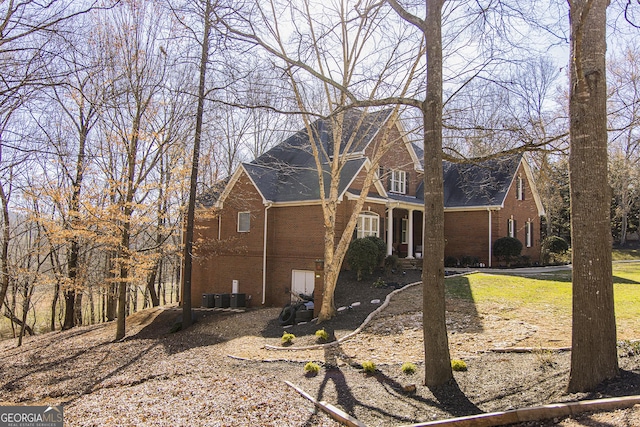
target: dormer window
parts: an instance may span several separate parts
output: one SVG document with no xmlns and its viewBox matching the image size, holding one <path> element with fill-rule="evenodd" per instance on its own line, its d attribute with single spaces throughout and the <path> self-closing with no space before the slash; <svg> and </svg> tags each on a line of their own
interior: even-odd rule
<svg viewBox="0 0 640 427">
<path fill-rule="evenodd" d="M 406 180 L 407 175 L 405 171 L 397 170 L 392 170 L 391 173 L 390 191 L 394 193 L 406 194 L 407 182 L 406 184 L 407 178 Z"/>
</svg>

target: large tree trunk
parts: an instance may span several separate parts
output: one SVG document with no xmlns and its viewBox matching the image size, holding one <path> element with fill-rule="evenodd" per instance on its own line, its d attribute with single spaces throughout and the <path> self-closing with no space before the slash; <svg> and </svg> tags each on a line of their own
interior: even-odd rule
<svg viewBox="0 0 640 427">
<path fill-rule="evenodd" d="M 206 74 L 208 65 L 209 51 L 209 39 L 211 28 L 211 18 L 212 8 L 211 1 L 207 0 L 205 9 L 203 35 L 201 57 L 199 75 L 199 81 L 195 131 L 189 194 L 185 232 L 184 251 L 183 287 L 182 296 L 183 315 L 182 326 L 183 330 L 190 326 L 192 322 L 191 282 L 192 276 L 192 259 L 195 214 L 195 208 L 201 139 L 202 135 L 206 81 Z"/>
<path fill-rule="evenodd" d="M 570 106 L 570 180 L 573 269 L 573 324 L 571 368 L 568 390 L 572 392 L 593 390 L 602 381 L 618 375 L 612 272 L 610 213 L 611 194 L 607 182 L 606 80 L 605 69 L 606 41 L 606 8 L 609 0 L 570 0 L 570 7 L 572 50 Z"/>
<path fill-rule="evenodd" d="M 441 20 L 442 0 L 428 0 L 426 21 L 427 49 L 427 94 L 423 105 L 424 131 L 424 244 L 425 254 L 423 262 L 423 323 L 425 354 L 425 386 L 437 386 L 446 383 L 453 377 L 451 368 L 445 314 L 444 263 L 444 206 L 442 152 L 442 57 Z"/>
</svg>

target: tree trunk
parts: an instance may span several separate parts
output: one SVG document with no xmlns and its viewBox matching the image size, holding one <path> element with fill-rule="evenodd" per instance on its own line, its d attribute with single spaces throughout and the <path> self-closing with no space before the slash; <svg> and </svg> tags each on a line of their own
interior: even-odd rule
<svg viewBox="0 0 640 427">
<path fill-rule="evenodd" d="M 63 324 L 62 329 L 65 330 L 72 328 L 74 325 L 75 301 L 76 297 L 75 290 L 64 290 L 65 307 Z"/>
<path fill-rule="evenodd" d="M 185 231 L 184 250 L 183 288 L 182 297 L 183 314 L 182 327 L 183 330 L 189 327 L 192 322 L 192 314 L 191 310 L 192 306 L 191 295 L 192 258 L 197 182 L 204 110 L 206 80 L 209 52 L 209 39 L 211 28 L 211 18 L 212 8 L 211 1 L 207 0 L 204 17 L 204 22 L 202 46 L 199 76 L 199 81 L 194 142 L 187 214 Z"/>
<path fill-rule="evenodd" d="M 57 304 L 58 302 L 60 291 L 60 283 L 61 282 L 57 281 L 54 288 L 54 294 L 52 300 L 51 306 L 50 329 L 51 331 L 55 331 L 56 327 L 55 323 L 56 317 Z"/>
<path fill-rule="evenodd" d="M 568 387 L 569 392 L 589 391 L 605 380 L 618 376 L 612 270 L 610 212 L 611 194 L 607 182 L 606 77 L 605 73 L 606 37 L 606 8 L 609 0 L 570 0 L 570 9 L 572 50 L 570 106 L 570 178 L 573 281 L 573 317 L 571 369 Z"/>
<path fill-rule="evenodd" d="M 78 326 L 83 324 L 82 313 L 82 305 L 83 293 L 81 292 L 76 295 L 76 298 L 74 304 L 74 316 L 73 314 L 74 322 L 74 326 Z"/>
<path fill-rule="evenodd" d="M 426 33 L 427 39 L 427 79 L 426 98 L 423 105 L 424 133 L 424 244 L 425 254 L 423 262 L 423 323 L 425 354 L 425 386 L 437 386 L 446 383 L 453 377 L 451 367 L 445 316 L 444 259 L 444 206 L 443 183 L 442 150 L 442 58 L 441 21 L 442 0 L 427 0 Z"/>
<path fill-rule="evenodd" d="M 3 217 L 2 230 L 2 245 L 0 255 L 0 272 L 1 276 L 0 281 L 0 308 L 2 308 L 9 286 L 10 281 L 9 278 L 9 265 L 8 261 L 10 232 L 10 220 L 7 196 L 2 185 L 0 185 L 0 200 L 2 203 L 2 213 Z"/>
<path fill-rule="evenodd" d="M 152 306 L 156 307 L 160 305 L 159 298 L 155 286 L 156 278 L 158 274 L 158 269 L 162 267 L 159 259 L 155 265 L 151 272 L 147 282 L 145 293 L 145 309 L 146 307 L 147 295 L 151 300 Z"/>
</svg>

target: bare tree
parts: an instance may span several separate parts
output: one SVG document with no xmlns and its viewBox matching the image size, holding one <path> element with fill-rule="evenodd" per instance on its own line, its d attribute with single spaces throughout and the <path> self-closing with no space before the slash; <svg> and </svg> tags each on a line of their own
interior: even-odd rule
<svg viewBox="0 0 640 427">
<path fill-rule="evenodd" d="M 365 120 L 368 105 L 376 105 L 375 99 L 389 95 L 402 96 L 412 89 L 413 78 L 421 62 L 417 57 L 407 57 L 399 47 L 402 42 L 416 36 L 410 29 L 397 31 L 390 24 L 384 28 L 384 17 L 391 15 L 377 3 L 372 1 L 326 5 L 308 0 L 297 4 L 273 1 L 253 4 L 252 14 L 236 14 L 223 20 L 226 29 L 232 36 L 257 46 L 272 56 L 289 80 L 289 87 L 295 99 L 295 108 L 304 123 L 316 169 L 324 224 L 324 283 L 319 322 L 335 316 L 334 293 L 340 269 L 368 191 L 375 179 L 378 163 L 382 157 L 397 140 L 387 135 L 398 117 L 399 106 L 397 102 L 381 132 L 382 138 L 370 157 L 371 165 L 363 179 L 363 187 L 342 232 L 338 233 L 336 222 L 339 203 L 339 183 L 343 168 L 362 142 L 359 135 L 372 124 Z M 314 123 L 319 118 L 326 119 L 329 143 Z M 365 113 L 348 114 L 351 106 L 365 107 Z M 378 53 L 375 61 L 368 53 L 374 50 Z M 290 27 L 284 23 L 283 16 L 292 22 Z M 389 31 L 383 36 L 379 32 L 384 29 Z"/>
<path fill-rule="evenodd" d="M 163 25 L 163 11 L 159 6 L 145 3 L 132 2 L 118 6 L 108 20 L 103 23 L 101 38 L 110 42 L 103 45 L 113 60 L 105 69 L 105 79 L 113 83 L 113 96 L 101 119 L 101 157 L 97 160 L 108 185 L 108 192 L 114 205 L 109 207 L 106 213 L 113 238 L 111 243 L 115 253 L 113 271 L 118 292 L 116 340 L 125 336 L 125 318 L 128 311 L 127 300 L 129 285 L 134 282 L 136 269 L 141 269 L 146 273 L 137 275 L 144 277 L 152 264 L 147 260 L 136 259 L 136 254 L 142 254 L 140 243 L 136 238 L 136 222 L 153 222 L 153 216 L 146 215 L 146 206 L 140 203 L 147 198 L 158 183 L 149 181 L 157 167 L 167 147 L 166 133 L 168 124 L 160 113 L 164 105 L 163 93 L 171 71 L 164 44 L 171 39 L 171 29 Z"/>
<path fill-rule="evenodd" d="M 570 155 L 569 160 L 571 200 L 573 311 L 571 368 L 568 390 L 572 392 L 591 390 L 601 382 L 618 375 L 615 316 L 614 311 L 611 246 L 610 211 L 611 194 L 608 186 L 602 184 L 607 182 L 606 75 L 605 57 L 606 51 L 606 10 L 609 0 L 570 0 L 571 39 L 570 90 Z"/>
<path fill-rule="evenodd" d="M 621 53 L 608 62 L 608 73 L 609 89 L 608 103 L 609 111 L 608 115 L 609 141 L 611 155 L 610 176 L 616 202 L 616 216 L 620 218 L 620 224 L 619 244 L 624 245 L 626 241 L 629 224 L 629 214 L 636 203 L 640 186 L 638 171 L 640 164 L 640 50 L 637 44 L 630 43 Z"/>
</svg>

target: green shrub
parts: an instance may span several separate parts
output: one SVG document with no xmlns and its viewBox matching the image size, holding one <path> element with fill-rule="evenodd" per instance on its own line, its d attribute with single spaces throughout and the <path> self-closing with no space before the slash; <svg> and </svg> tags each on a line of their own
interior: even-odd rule
<svg viewBox="0 0 640 427">
<path fill-rule="evenodd" d="M 295 335 L 291 333 L 284 332 L 281 339 L 282 344 L 285 345 L 291 344 L 295 338 Z"/>
<path fill-rule="evenodd" d="M 346 259 L 350 267 L 357 271 L 357 279 L 358 281 L 362 280 L 363 273 L 371 274 L 376 266 L 378 258 L 378 248 L 375 242 L 368 238 L 360 238 L 352 241 L 346 253 Z"/>
<path fill-rule="evenodd" d="M 563 261 L 563 255 L 567 254 L 569 250 L 569 246 L 566 240 L 561 237 L 557 236 L 549 236 L 543 240 L 541 246 L 542 262 L 545 264 L 555 264 Z"/>
<path fill-rule="evenodd" d="M 458 372 L 463 371 L 467 371 L 467 367 L 466 363 L 462 360 L 457 359 L 453 359 L 452 361 L 451 359 L 451 364 L 452 370 Z"/>
<path fill-rule="evenodd" d="M 315 335 L 317 339 L 323 341 L 327 341 L 329 337 L 329 334 L 324 330 L 326 329 L 320 329 L 315 332 Z"/>
<path fill-rule="evenodd" d="M 320 367 L 317 363 L 311 362 L 309 362 L 305 364 L 304 369 L 304 373 L 308 375 L 317 375 L 320 369 Z"/>
<path fill-rule="evenodd" d="M 401 371 L 405 374 L 410 375 L 415 373 L 417 369 L 416 365 L 412 363 L 408 362 L 404 362 L 401 367 Z"/>
<path fill-rule="evenodd" d="M 361 365 L 365 373 L 372 373 L 376 372 L 377 368 L 374 362 L 368 361 L 363 361 Z"/>
<path fill-rule="evenodd" d="M 396 255 L 387 255 L 384 261 L 384 267 L 387 272 L 391 272 L 390 271 L 398 268 L 400 264 L 399 257 Z"/>
<path fill-rule="evenodd" d="M 379 288 L 383 288 L 386 284 L 384 280 L 382 278 L 378 277 L 378 278 L 373 284 L 374 287 Z"/>
<path fill-rule="evenodd" d="M 523 245 L 518 239 L 511 237 L 503 237 L 496 240 L 493 245 L 493 253 L 497 258 L 502 259 L 506 262 L 507 266 L 510 266 L 512 259 L 519 257 L 522 250 Z"/>
<path fill-rule="evenodd" d="M 382 239 L 378 237 L 374 236 L 369 236 L 365 238 L 368 239 L 372 241 L 376 246 L 378 251 L 377 262 L 376 266 L 380 266 L 385 258 L 386 252 L 386 242 Z"/>
<path fill-rule="evenodd" d="M 545 238 L 542 244 L 542 248 L 547 251 L 551 253 L 558 254 L 562 254 L 567 252 L 569 248 L 567 241 L 561 237 L 557 236 L 550 236 Z"/>
<path fill-rule="evenodd" d="M 479 258 L 474 256 L 462 256 L 460 260 L 460 264 L 464 267 L 474 267 L 478 265 L 479 263 Z"/>
<path fill-rule="evenodd" d="M 458 259 L 455 257 L 451 256 L 447 256 L 446 258 L 445 256 L 444 265 L 446 267 L 457 267 L 458 265 Z"/>
</svg>

